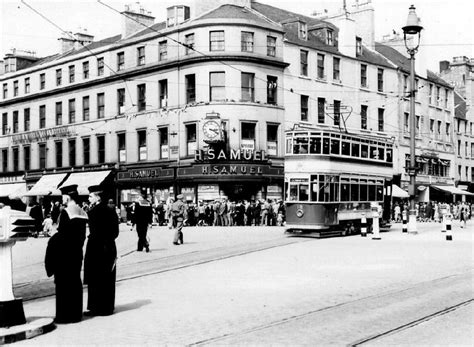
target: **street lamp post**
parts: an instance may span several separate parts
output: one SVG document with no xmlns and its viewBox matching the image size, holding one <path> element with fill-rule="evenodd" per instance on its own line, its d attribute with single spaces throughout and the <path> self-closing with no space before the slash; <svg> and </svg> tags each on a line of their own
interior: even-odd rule
<svg viewBox="0 0 474 347">
<path fill-rule="evenodd" d="M 417 234 L 416 217 L 416 209 L 415 204 L 416 188 L 415 184 L 416 180 L 415 140 L 416 119 L 415 114 L 415 94 L 417 91 L 415 85 L 415 55 L 418 49 L 420 43 L 421 31 L 423 28 L 420 24 L 420 20 L 416 14 L 414 5 L 410 5 L 409 12 L 407 21 L 407 25 L 402 28 L 404 35 L 404 40 L 407 51 L 410 56 L 410 166 L 409 170 L 410 180 L 410 186 L 409 190 L 410 196 L 410 205 L 408 227 L 408 233 Z"/>
</svg>

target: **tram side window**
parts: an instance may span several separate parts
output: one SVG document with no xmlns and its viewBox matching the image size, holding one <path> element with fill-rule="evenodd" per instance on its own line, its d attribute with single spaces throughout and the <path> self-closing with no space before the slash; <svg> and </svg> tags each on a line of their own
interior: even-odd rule
<svg viewBox="0 0 474 347">
<path fill-rule="evenodd" d="M 341 146 L 341 154 L 343 155 L 350 156 L 350 143 L 345 141 L 342 141 Z"/>
<path fill-rule="evenodd" d="M 294 143 L 293 154 L 307 154 L 308 152 L 308 141 L 309 139 L 307 137 L 303 138 L 302 137 L 298 137 L 293 140 L 295 140 Z"/>
<path fill-rule="evenodd" d="M 368 201 L 368 196 L 367 192 L 368 192 L 367 180 L 365 179 L 361 179 L 360 182 L 360 188 L 359 186 L 360 196 L 359 194 L 360 201 Z"/>
<path fill-rule="evenodd" d="M 287 138 L 286 141 L 286 154 L 293 154 L 293 139 L 291 138 Z"/>
<path fill-rule="evenodd" d="M 311 183 L 311 201 L 318 201 L 318 192 L 319 188 L 318 186 L 318 182 L 316 181 Z"/>
<path fill-rule="evenodd" d="M 383 147 L 379 147 L 378 149 L 379 153 L 379 158 L 377 159 L 384 161 L 385 159 L 385 148 Z"/>
<path fill-rule="evenodd" d="M 369 180 L 368 191 L 369 195 L 368 196 L 368 200 L 372 202 L 375 201 L 376 201 L 376 189 L 375 182 L 373 180 Z"/>
<path fill-rule="evenodd" d="M 361 157 L 364 158 L 368 158 L 368 145 L 361 144 Z"/>
<path fill-rule="evenodd" d="M 379 201 L 383 201 L 383 185 L 378 184 L 376 187 L 376 200 Z"/>
<path fill-rule="evenodd" d="M 323 138 L 323 154 L 329 154 L 330 152 L 330 142 L 329 138 Z"/>
<path fill-rule="evenodd" d="M 335 139 L 331 139 L 331 154 L 334 154 L 339 155 L 340 141 Z"/>
<path fill-rule="evenodd" d="M 319 137 L 311 137 L 310 140 L 310 153 L 313 154 L 321 154 L 321 138 Z"/>
<path fill-rule="evenodd" d="M 351 181 L 351 201 L 359 201 L 359 184 L 358 179 L 356 179 L 352 178 Z"/>
<path fill-rule="evenodd" d="M 301 184 L 300 186 L 299 184 L 299 201 L 308 201 L 309 199 L 309 185 L 305 184 Z"/>
<path fill-rule="evenodd" d="M 338 176 L 333 176 L 331 180 L 330 187 L 330 201 L 339 201 L 339 181 Z"/>
<path fill-rule="evenodd" d="M 360 155 L 360 144 L 358 143 L 351 143 L 352 156 L 355 157 L 359 157 Z"/>
<path fill-rule="evenodd" d="M 342 178 L 342 176 L 340 180 L 341 182 L 341 201 L 350 201 L 350 186 L 349 179 L 347 178 Z"/>
<path fill-rule="evenodd" d="M 379 159 L 379 154 L 377 146 L 370 146 L 370 159 Z"/>
<path fill-rule="evenodd" d="M 387 162 L 392 163 L 393 159 L 393 149 L 391 148 L 387 148 L 386 153 L 386 160 Z"/>
<path fill-rule="evenodd" d="M 290 189 L 289 196 L 290 194 L 289 200 L 292 201 L 297 201 L 298 199 L 298 185 L 290 185 Z"/>
</svg>

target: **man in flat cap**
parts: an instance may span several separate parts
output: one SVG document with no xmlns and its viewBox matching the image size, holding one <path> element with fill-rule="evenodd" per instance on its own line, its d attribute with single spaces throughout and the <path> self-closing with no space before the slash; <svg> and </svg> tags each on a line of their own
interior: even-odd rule
<svg viewBox="0 0 474 347">
<path fill-rule="evenodd" d="M 88 187 L 90 207 L 88 212 L 89 222 L 89 233 L 84 262 L 84 283 L 88 285 L 88 302 L 86 315 L 91 316 L 112 314 L 114 310 L 115 300 L 116 265 L 117 251 L 115 241 L 119 233 L 119 226 L 118 217 L 114 209 L 111 209 L 106 203 L 104 187 L 95 185 Z"/>
<path fill-rule="evenodd" d="M 63 203 L 66 207 L 61 211 L 58 224 L 57 233 L 50 239 L 46 253 L 45 263 L 48 276 L 54 275 L 55 280 L 56 298 L 56 312 L 55 323 L 71 323 L 81 321 L 83 312 L 83 296 L 81 276 L 81 272 L 83 256 L 83 246 L 86 235 L 86 231 L 87 215 L 78 204 L 78 196 L 77 185 L 68 185 L 60 188 L 63 198 Z"/>
<path fill-rule="evenodd" d="M 183 244 L 184 240 L 183 239 L 183 235 L 182 231 L 185 211 L 185 205 L 183 201 L 183 194 L 179 194 L 176 201 L 173 203 L 172 208 L 173 225 L 175 229 L 175 233 L 173 243 L 175 245 Z"/>
</svg>

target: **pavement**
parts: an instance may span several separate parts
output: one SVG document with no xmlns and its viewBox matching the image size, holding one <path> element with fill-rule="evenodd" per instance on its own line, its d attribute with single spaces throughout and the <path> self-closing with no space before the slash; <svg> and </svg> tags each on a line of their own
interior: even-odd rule
<svg viewBox="0 0 474 347">
<path fill-rule="evenodd" d="M 127 269 L 128 279 L 117 283 L 116 312 L 112 316 L 87 318 L 76 324 L 60 325 L 52 332 L 16 344 L 21 345 L 157 345 L 222 344 L 317 344 L 307 334 L 297 335 L 290 340 L 281 325 L 274 334 L 241 334 L 244 332 L 319 310 L 330 305 L 337 305 L 383 293 L 402 292 L 407 288 L 454 276 L 471 279 L 471 289 L 466 293 L 464 280 L 459 282 L 460 294 L 469 297 L 472 292 L 473 246 L 474 224 L 471 220 L 464 230 L 455 222 L 453 226 L 453 241 L 447 241 L 439 223 L 420 223 L 418 235 L 401 233 L 401 224 L 394 224 L 390 232 L 381 234 L 382 241 L 356 236 L 326 239 L 312 239 L 290 238 L 284 235 L 282 227 L 217 227 L 185 228 L 185 245 L 172 246 L 172 231 L 164 227 L 154 227 L 150 232 L 152 253 L 135 252 L 136 234 L 123 224 L 117 243 L 119 251 L 118 274 Z M 391 335 L 378 345 L 397 344 L 401 341 L 427 344 L 442 343 L 471 344 L 474 339 L 473 324 L 466 323 L 462 331 L 453 328 L 459 326 L 458 322 L 473 322 L 473 306 L 468 304 L 437 324 L 438 317 L 402 333 L 407 335 Z M 14 246 L 14 280 L 16 289 L 46 280 L 42 262 L 47 239 L 32 239 Z M 176 267 L 171 271 L 159 271 L 133 277 L 134 273 L 150 264 L 159 264 L 171 259 L 195 259 L 196 254 L 214 254 L 213 261 L 197 262 L 195 266 Z M 54 296 L 24 302 L 26 317 L 54 317 Z M 231 246 L 240 251 L 229 257 L 224 256 Z M 440 323 L 447 329 L 439 330 Z M 342 335 L 338 339 L 345 341 Z"/>
</svg>

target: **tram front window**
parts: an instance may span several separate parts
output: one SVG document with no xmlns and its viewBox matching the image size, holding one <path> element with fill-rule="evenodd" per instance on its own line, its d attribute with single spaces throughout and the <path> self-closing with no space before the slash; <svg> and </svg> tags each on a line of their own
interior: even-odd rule
<svg viewBox="0 0 474 347">
<path fill-rule="evenodd" d="M 331 139 L 331 154 L 334 154 L 339 155 L 340 140 Z"/>
<path fill-rule="evenodd" d="M 361 179 L 360 182 L 360 201 L 368 201 L 368 191 L 367 180 L 365 179 Z"/>
<path fill-rule="evenodd" d="M 311 137 L 310 140 L 310 153 L 313 154 L 321 154 L 321 138 L 319 137 Z"/>
<path fill-rule="evenodd" d="M 359 154 L 360 150 L 360 144 L 358 143 L 353 143 L 351 144 L 352 156 L 355 157 L 359 157 L 360 153 Z"/>
<path fill-rule="evenodd" d="M 345 141 L 342 141 L 341 148 L 341 154 L 343 155 L 350 156 L 350 143 Z"/>
<path fill-rule="evenodd" d="M 364 158 L 368 158 L 368 145 L 366 145 L 362 144 L 361 147 L 361 157 Z"/>
<path fill-rule="evenodd" d="M 392 148 L 387 148 L 386 153 L 386 161 L 390 163 L 391 163 L 393 159 L 392 158 L 393 156 L 392 155 L 393 151 Z"/>
<path fill-rule="evenodd" d="M 329 154 L 330 152 L 330 142 L 329 138 L 323 138 L 323 154 Z"/>
<path fill-rule="evenodd" d="M 369 196 L 369 201 L 372 202 L 376 201 L 376 189 L 375 182 L 372 182 L 370 179 L 370 183 L 368 187 L 370 189 L 368 190 Z"/>
</svg>

